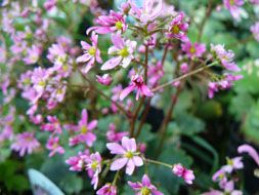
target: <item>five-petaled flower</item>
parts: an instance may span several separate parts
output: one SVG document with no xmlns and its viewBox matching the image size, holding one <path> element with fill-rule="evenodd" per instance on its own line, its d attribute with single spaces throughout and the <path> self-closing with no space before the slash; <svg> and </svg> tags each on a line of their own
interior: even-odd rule
<svg viewBox="0 0 260 195">
<path fill-rule="evenodd" d="M 118 34 L 114 34 L 113 36 L 112 34 L 111 40 L 113 44 L 113 46 L 109 48 L 108 53 L 108 54 L 114 56 L 102 65 L 101 70 L 109 70 L 114 68 L 120 65 L 124 68 L 127 68 L 134 57 L 133 54 L 137 44 L 137 42 L 135 41 L 126 40 L 126 41 L 119 35 Z"/>
<path fill-rule="evenodd" d="M 120 100 L 122 100 L 127 96 L 133 91 L 136 90 L 136 100 L 138 100 L 140 96 L 147 96 L 149 97 L 153 95 L 152 91 L 149 88 L 144 82 L 143 79 L 143 77 L 137 74 L 133 75 L 132 74 L 131 82 L 129 86 L 122 90 L 121 94 L 120 95 Z"/>
<path fill-rule="evenodd" d="M 93 32 L 91 36 L 90 40 L 92 44 L 93 45 L 88 44 L 87 42 L 81 41 L 81 45 L 83 49 L 84 53 L 83 55 L 77 58 L 77 62 L 80 63 L 87 63 L 87 64 L 83 69 L 82 67 L 82 72 L 86 74 L 87 73 L 88 73 L 90 69 L 94 66 L 96 60 L 98 63 L 102 63 L 103 62 L 101 58 L 101 53 L 99 49 L 98 48 L 98 35 L 97 35 Z"/>
<path fill-rule="evenodd" d="M 134 138 L 123 137 L 121 143 L 123 144 L 121 145 L 117 144 L 119 143 L 109 143 L 107 144 L 107 148 L 110 150 L 111 154 L 115 154 L 120 156 L 115 160 L 113 161 L 111 165 L 110 170 L 115 171 L 122 169 L 125 165 L 126 167 L 126 172 L 128 175 L 132 175 L 134 171 L 135 167 L 135 166 L 139 167 L 143 165 L 143 159 L 140 157 L 140 153 L 137 151 L 137 147 L 136 142 Z"/>
<path fill-rule="evenodd" d="M 96 139 L 96 135 L 92 132 L 96 127 L 98 123 L 97 119 L 90 122 L 88 122 L 88 114 L 86 109 L 83 109 L 81 115 L 81 119 L 75 129 L 75 131 L 79 132 L 79 134 L 69 139 L 69 142 L 71 146 L 73 146 L 79 143 L 86 143 L 87 146 L 91 147 L 95 141 Z"/>
<path fill-rule="evenodd" d="M 142 182 L 141 183 L 139 182 L 135 182 L 137 183 L 131 182 L 129 180 L 128 184 L 136 193 L 136 195 L 163 195 L 163 193 L 161 193 L 161 192 L 157 190 L 157 188 L 153 185 L 152 184 L 149 177 L 146 175 L 145 174 L 142 178 Z"/>
</svg>

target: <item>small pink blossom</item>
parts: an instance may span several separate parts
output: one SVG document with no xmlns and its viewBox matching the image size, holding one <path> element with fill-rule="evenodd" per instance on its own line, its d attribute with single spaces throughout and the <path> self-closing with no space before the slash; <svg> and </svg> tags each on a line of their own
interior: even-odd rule
<svg viewBox="0 0 260 195">
<path fill-rule="evenodd" d="M 62 132 L 62 128 L 60 123 L 56 116 L 47 116 L 48 123 L 46 123 L 42 125 L 41 124 L 41 129 L 45 131 L 51 132 L 59 134 L 63 133 Z"/>
<path fill-rule="evenodd" d="M 103 85 L 108 86 L 112 83 L 113 79 L 112 78 L 109 74 L 105 74 L 102 76 L 96 75 L 96 78 L 97 82 L 98 82 Z"/>
<path fill-rule="evenodd" d="M 46 0 L 44 4 L 44 8 L 48 11 L 49 11 L 55 7 L 56 5 L 56 0 Z"/>
<path fill-rule="evenodd" d="M 86 167 L 86 169 L 88 172 L 89 177 L 92 178 L 91 183 L 93 186 L 94 184 L 94 189 L 96 189 L 98 184 L 99 179 L 98 176 L 101 171 L 101 164 L 102 160 L 101 155 L 97 152 L 92 154 L 85 159 Z"/>
<path fill-rule="evenodd" d="M 163 77 L 164 73 L 163 67 L 161 63 L 162 62 L 157 62 L 155 66 L 150 66 L 148 70 L 148 82 L 150 86 L 154 86 L 157 85 L 159 80 Z"/>
<path fill-rule="evenodd" d="M 69 142 L 70 146 L 78 145 L 76 144 L 81 143 L 85 143 L 90 147 L 92 146 L 96 139 L 96 135 L 92 132 L 96 127 L 98 123 L 97 119 L 90 122 L 88 122 L 88 114 L 86 109 L 83 109 L 81 115 L 81 120 L 80 120 L 76 129 L 77 132 L 79 132 L 79 134 L 69 139 Z"/>
<path fill-rule="evenodd" d="M 71 171 L 75 171 L 79 172 L 84 170 L 86 165 L 86 163 L 85 163 L 87 158 L 89 158 L 89 151 L 87 150 L 84 152 L 79 152 L 77 156 L 73 156 L 69 158 L 69 159 L 65 161 L 69 166 L 70 164 L 70 169 Z"/>
<path fill-rule="evenodd" d="M 234 55 L 233 51 L 230 50 L 226 51 L 223 45 L 211 45 L 211 51 L 216 55 L 217 59 L 221 62 L 222 66 L 228 70 L 236 72 L 241 70 L 240 69 L 234 62 Z"/>
<path fill-rule="evenodd" d="M 135 166 L 139 167 L 143 165 L 143 160 L 140 156 L 140 154 L 137 150 L 136 142 L 134 138 L 123 137 L 121 143 L 123 144 L 121 145 L 117 144 L 119 143 L 109 143 L 108 142 L 107 147 L 110 151 L 112 155 L 113 154 L 120 155 L 118 156 L 120 157 L 113 161 L 110 167 L 110 170 L 115 171 L 122 169 L 125 165 L 126 167 L 126 172 L 128 175 L 132 175 L 134 171 L 135 167 Z"/>
<path fill-rule="evenodd" d="M 40 144 L 36 138 L 35 138 L 33 133 L 27 132 L 23 132 L 25 133 L 18 134 L 16 135 L 14 143 L 11 145 L 11 149 L 18 152 L 20 156 L 24 156 L 26 153 L 29 154 L 30 154 L 38 148 L 39 148 Z"/>
<path fill-rule="evenodd" d="M 126 25 L 125 17 L 120 13 L 115 12 L 111 10 L 108 16 L 104 15 L 99 16 L 95 21 L 99 26 L 94 26 L 92 27 L 87 30 L 87 34 L 89 34 L 89 32 L 94 31 L 99 34 L 107 34 L 115 32 L 125 32 L 127 28 L 127 23 Z"/>
<path fill-rule="evenodd" d="M 246 144 L 239 146 L 237 150 L 239 154 L 240 152 L 240 154 L 243 153 L 248 153 L 248 155 L 252 157 L 257 164 L 259 165 L 259 155 L 257 151 L 251 146 Z"/>
<path fill-rule="evenodd" d="M 256 23 L 250 27 L 250 31 L 251 31 L 254 37 L 258 42 L 259 40 L 259 22 Z"/>
<path fill-rule="evenodd" d="M 128 135 L 128 132 L 116 132 L 116 126 L 112 123 L 110 123 L 108 129 L 107 133 L 106 134 L 107 140 L 111 142 L 117 142 L 121 141 L 123 137 Z"/>
<path fill-rule="evenodd" d="M 144 24 L 147 24 L 148 22 L 152 22 L 157 18 L 162 15 L 165 10 L 164 9 L 164 5 L 163 0 L 144 0 L 143 3 L 142 7 L 140 9 L 133 1 L 129 1 L 131 2 L 131 12 L 129 12 Z"/>
<path fill-rule="evenodd" d="M 239 20 L 240 18 L 240 16 L 242 12 L 241 6 L 244 4 L 244 0 L 223 0 L 223 1 L 225 8 L 229 10 L 231 14 L 234 19 Z"/>
<path fill-rule="evenodd" d="M 173 166 L 173 170 L 172 170 L 175 175 L 179 177 L 182 177 L 187 184 L 192 184 L 194 179 L 195 179 L 195 177 L 192 170 L 190 170 L 186 168 L 180 164 L 176 164 Z"/>
<path fill-rule="evenodd" d="M 142 182 L 141 183 L 139 182 L 135 182 L 137 183 L 131 182 L 129 180 L 128 184 L 136 193 L 134 194 L 139 195 L 163 195 L 163 193 L 157 190 L 157 188 L 151 183 L 150 178 L 146 175 L 145 174 L 142 178 Z"/>
<path fill-rule="evenodd" d="M 34 45 L 32 47 L 27 49 L 27 55 L 23 60 L 25 63 L 26 64 L 28 65 L 35 64 L 38 60 L 42 52 L 42 48 L 38 46 Z"/>
<path fill-rule="evenodd" d="M 103 62 L 101 58 L 101 53 L 99 49 L 98 48 L 98 35 L 97 35 L 94 33 L 92 33 L 90 40 L 92 45 L 88 44 L 87 42 L 81 41 L 81 45 L 83 49 L 84 53 L 83 55 L 77 58 L 77 63 L 87 63 L 85 67 L 82 70 L 83 73 L 88 73 L 89 71 L 94 65 L 97 60 L 98 63 L 102 63 Z"/>
<path fill-rule="evenodd" d="M 120 95 L 120 100 L 122 100 L 127 96 L 133 91 L 136 90 L 136 100 L 138 100 L 140 96 L 147 96 L 149 97 L 153 95 L 152 91 L 149 89 L 147 85 L 146 86 L 143 80 L 143 77 L 137 74 L 135 75 L 133 75 L 131 79 L 131 82 L 128 87 L 123 90 Z"/>
<path fill-rule="evenodd" d="M 206 48 L 205 44 L 196 43 L 192 44 L 192 43 L 188 41 L 182 44 L 182 50 L 186 53 L 189 58 L 200 57 L 205 53 L 206 49 Z"/>
<path fill-rule="evenodd" d="M 59 145 L 59 137 L 50 137 L 47 142 L 46 147 L 49 151 L 50 149 L 49 157 L 51 157 L 55 155 L 56 153 L 63 154 L 65 151 L 63 147 Z"/>
<path fill-rule="evenodd" d="M 222 169 L 228 173 L 230 173 L 234 170 L 238 170 L 243 168 L 244 166 L 242 161 L 242 157 L 236 157 L 232 159 L 227 158 L 227 165 L 223 166 Z"/>
<path fill-rule="evenodd" d="M 105 185 L 97 191 L 97 195 L 117 195 L 117 190 L 116 186 L 113 186 L 113 185 L 109 183 Z"/>
<path fill-rule="evenodd" d="M 181 73 L 184 74 L 188 73 L 189 69 L 189 67 L 187 63 L 182 63 L 180 67 Z"/>
<path fill-rule="evenodd" d="M 101 70 L 108 70 L 113 69 L 118 66 L 120 65 L 124 68 L 127 68 L 131 62 L 134 58 L 133 54 L 135 50 L 137 43 L 138 42 L 127 40 L 125 41 L 120 35 L 116 34 L 113 34 L 111 38 L 113 45 L 113 46 L 109 48 L 108 53 L 110 55 L 114 56 L 114 57 L 110 59 L 103 64 L 101 68 Z"/>
<path fill-rule="evenodd" d="M 184 18 L 185 16 L 185 15 L 182 11 L 175 16 L 171 22 L 167 33 L 166 34 L 167 37 L 173 39 L 171 38 L 179 39 L 183 41 L 187 41 L 188 40 L 187 33 L 186 35 L 188 28 L 188 23 L 186 23 Z"/>
</svg>

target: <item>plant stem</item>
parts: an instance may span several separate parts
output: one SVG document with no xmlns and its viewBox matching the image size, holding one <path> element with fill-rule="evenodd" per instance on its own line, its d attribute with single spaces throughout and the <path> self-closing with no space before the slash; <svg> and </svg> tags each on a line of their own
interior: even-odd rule
<svg viewBox="0 0 260 195">
<path fill-rule="evenodd" d="M 172 165 L 162 162 L 150 159 L 144 159 L 146 162 L 158 165 L 164 166 L 169 168 L 172 169 Z"/>
<path fill-rule="evenodd" d="M 115 186 L 116 186 L 116 183 L 120 173 L 120 171 L 117 171 L 113 180 L 112 185 Z"/>
<path fill-rule="evenodd" d="M 127 111 L 119 104 L 117 103 L 119 102 L 114 101 L 101 90 L 100 90 L 93 84 L 91 80 L 84 75 L 81 71 L 79 71 L 81 75 L 89 84 L 91 88 L 103 97 L 108 100 L 115 104 L 119 110 L 121 110 L 127 117 L 131 118 L 131 113 Z"/>
<path fill-rule="evenodd" d="M 166 87 L 171 85 L 175 82 L 180 81 L 188 77 L 198 73 L 217 64 L 218 64 L 218 62 L 214 62 L 209 65 L 205 66 L 204 66 L 188 73 L 177 78 L 163 84 L 156 87 L 152 89 L 152 92 L 154 92 Z"/>
</svg>

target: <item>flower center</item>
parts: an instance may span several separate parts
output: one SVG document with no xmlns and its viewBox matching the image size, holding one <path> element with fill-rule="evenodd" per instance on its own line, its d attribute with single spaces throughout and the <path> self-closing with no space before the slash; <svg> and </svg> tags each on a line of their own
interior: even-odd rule
<svg viewBox="0 0 260 195">
<path fill-rule="evenodd" d="M 129 54 L 128 49 L 126 47 L 124 48 L 119 51 L 119 55 L 123 57 L 127 57 Z"/>
<path fill-rule="evenodd" d="M 172 32 L 175 34 L 179 34 L 180 30 L 179 26 L 175 25 L 174 27 L 173 25 Z"/>
<path fill-rule="evenodd" d="M 63 71 L 66 71 L 64 72 L 68 71 L 69 67 L 67 64 L 62 66 Z"/>
<path fill-rule="evenodd" d="M 91 164 L 91 169 L 96 170 L 98 168 L 98 164 L 99 164 L 97 161 L 93 161 Z"/>
<path fill-rule="evenodd" d="M 92 56 L 94 56 L 96 53 L 96 48 L 94 47 L 90 47 L 88 51 L 88 53 Z"/>
<path fill-rule="evenodd" d="M 45 85 L 45 81 L 39 81 L 38 85 L 42 87 L 46 86 Z"/>
<path fill-rule="evenodd" d="M 82 134 L 86 134 L 88 132 L 88 128 L 86 126 L 82 126 L 84 127 L 81 127 L 81 132 Z"/>
<path fill-rule="evenodd" d="M 235 4 L 235 0 L 229 0 L 230 5 L 234 5 Z"/>
<path fill-rule="evenodd" d="M 190 53 L 193 54 L 197 51 L 196 50 L 193 45 L 190 49 Z"/>
<path fill-rule="evenodd" d="M 141 190 L 141 195 L 150 195 L 151 193 L 150 189 L 146 188 L 148 187 L 143 187 Z"/>
<path fill-rule="evenodd" d="M 23 84 L 25 85 L 29 85 L 31 83 L 29 78 L 25 79 L 24 78 Z"/>
<path fill-rule="evenodd" d="M 117 30 L 121 30 L 123 27 L 123 23 L 119 21 L 117 22 L 116 22 L 115 26 Z"/>
<path fill-rule="evenodd" d="M 231 166 L 233 166 L 234 163 L 233 162 L 231 159 L 227 159 L 227 164 Z"/>
<path fill-rule="evenodd" d="M 130 151 L 129 151 L 125 153 L 125 157 L 129 159 L 133 158 L 134 157 L 134 153 Z"/>
</svg>

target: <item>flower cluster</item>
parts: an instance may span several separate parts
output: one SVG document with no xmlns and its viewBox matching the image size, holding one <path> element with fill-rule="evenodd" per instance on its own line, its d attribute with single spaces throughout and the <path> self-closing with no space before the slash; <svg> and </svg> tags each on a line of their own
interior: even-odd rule
<svg viewBox="0 0 260 195">
<path fill-rule="evenodd" d="M 206 92 L 208 87 L 208 97 L 212 99 L 217 91 L 229 89 L 244 76 L 236 74 L 241 68 L 236 64 L 234 52 L 226 49 L 222 44 L 211 44 L 211 50 L 208 43 L 202 41 L 204 23 L 199 27 L 198 40 L 189 35 L 193 19 L 182 11 L 176 9 L 162 0 L 145 0 L 141 1 L 125 0 L 116 10 L 104 10 L 97 0 L 81 0 L 65 1 L 71 8 L 67 9 L 63 2 L 58 0 L 33 1 L 25 8 L 21 2 L 10 2 L 6 0 L 1 5 L 3 9 L 1 20 L 0 51 L 0 96 L 3 103 L 0 107 L 0 146 L 8 146 L 9 150 L 21 157 L 36 152 L 50 158 L 54 157 L 66 159 L 65 163 L 70 171 L 85 173 L 91 181 L 91 185 L 98 195 L 115 195 L 122 192 L 117 181 L 123 177 L 122 182 L 137 195 L 163 195 L 160 184 L 151 180 L 155 177 L 149 167 L 154 164 L 162 166 L 174 177 L 183 181 L 190 186 L 196 181 L 193 170 L 183 166 L 184 162 L 169 164 L 159 161 L 163 159 L 160 155 L 168 146 L 173 147 L 167 140 L 168 134 L 170 123 L 175 124 L 172 115 L 180 93 L 187 88 L 195 89 L 196 84 Z M 232 174 L 244 167 L 241 156 L 227 160 L 227 164 L 214 174 L 213 181 L 218 183 L 221 193 L 242 194 L 234 188 L 236 184 Z M 235 19 L 239 19 L 243 11 L 244 0 L 223 0 L 224 7 L 229 10 Z M 152 132 L 148 132 L 148 121 L 152 106 L 162 110 L 164 119 Z M 84 18 L 85 12 L 94 15 L 93 26 L 87 26 L 85 39 L 79 32 L 79 24 L 85 24 Z M 258 154 L 250 146 L 244 145 L 238 148 L 239 153 L 249 153 L 258 165 Z M 259 23 L 254 23 L 250 29 L 254 38 L 259 41 Z M 249 1 L 255 5 L 258 1 Z"/>
</svg>

